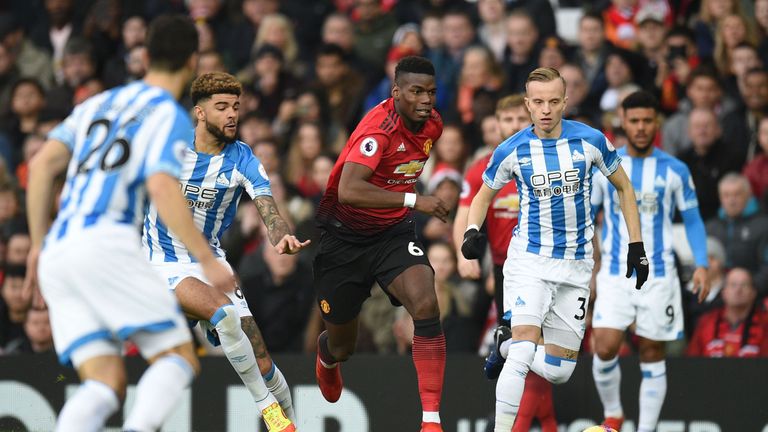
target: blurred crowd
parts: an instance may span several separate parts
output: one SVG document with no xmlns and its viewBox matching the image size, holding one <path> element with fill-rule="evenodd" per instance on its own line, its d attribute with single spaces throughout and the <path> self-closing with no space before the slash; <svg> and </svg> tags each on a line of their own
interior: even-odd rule
<svg viewBox="0 0 768 432">
<path fill-rule="evenodd" d="M 605 132 L 618 148 L 626 143 L 616 111 L 624 96 L 640 88 L 657 94 L 665 116 L 655 145 L 683 160 L 691 170 L 707 232 L 712 293 L 701 305 L 685 287 L 686 338 L 672 351 L 684 356 L 768 356 L 768 214 L 768 0 L 154 0 L 10 0 L 0 4 L 0 258 L 2 262 L 2 299 L 0 303 L 0 354 L 43 352 L 53 349 L 46 308 L 34 307 L 22 287 L 29 241 L 23 216 L 28 162 L 45 142 L 46 134 L 79 103 L 98 92 L 142 78 L 147 68 L 145 41 L 148 22 L 161 13 L 178 12 L 193 17 L 200 35 L 198 74 L 226 70 L 244 83 L 238 133 L 265 165 L 280 212 L 291 220 L 300 239 L 319 239 L 312 217 L 336 157 L 366 111 L 389 96 L 396 63 L 407 55 L 422 55 L 434 62 L 438 87 L 437 108 L 444 120 L 444 131 L 417 186 L 420 192 L 438 195 L 455 208 L 461 192 L 464 169 L 501 139 L 493 112 L 498 98 L 523 91 L 527 74 L 538 66 L 556 67 L 568 82 L 566 117 L 585 122 Z M 323 325 L 315 306 L 311 272 L 312 250 L 293 256 L 276 254 L 272 247 L 265 247 L 263 225 L 254 206 L 246 199 L 223 243 L 271 352 L 311 352 Z M 451 224 L 417 214 L 418 229 L 436 274 L 436 286 L 449 352 L 482 352 L 489 328 L 495 324 L 491 262 L 479 281 L 459 277 Z M 413 329 L 408 315 L 391 307 L 380 289 L 374 289 L 360 316 L 361 329 L 358 351 L 402 353 L 409 351 Z M 682 247 L 679 256 L 680 276 L 686 288 L 693 263 Z M 623 353 L 633 353 L 634 339 L 628 336 Z M 200 352 L 213 350 L 200 340 Z M 675 245 L 686 244 L 682 232 Z M 591 351 L 588 336 L 583 351 Z M 181 103 L 191 109 L 188 96 Z"/>
</svg>

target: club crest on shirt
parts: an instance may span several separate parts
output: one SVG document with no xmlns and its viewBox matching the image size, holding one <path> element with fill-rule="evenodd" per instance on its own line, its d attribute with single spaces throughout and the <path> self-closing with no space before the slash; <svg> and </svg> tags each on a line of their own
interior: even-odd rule
<svg viewBox="0 0 768 432">
<path fill-rule="evenodd" d="M 360 147 L 360 151 L 364 156 L 371 157 L 377 152 L 378 148 L 378 143 L 375 138 L 367 137 L 361 142 Z"/>
<path fill-rule="evenodd" d="M 431 149 L 433 144 L 432 140 L 429 137 L 424 143 L 423 147 L 425 155 L 429 155 Z"/>
</svg>

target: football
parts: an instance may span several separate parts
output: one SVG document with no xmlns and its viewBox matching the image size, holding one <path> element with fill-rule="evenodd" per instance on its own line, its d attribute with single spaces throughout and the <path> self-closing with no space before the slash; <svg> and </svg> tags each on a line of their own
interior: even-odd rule
<svg viewBox="0 0 768 432">
<path fill-rule="evenodd" d="M 583 431 L 584 432 L 617 432 L 616 430 L 607 426 L 600 425 L 596 425 L 588 428 Z"/>
</svg>

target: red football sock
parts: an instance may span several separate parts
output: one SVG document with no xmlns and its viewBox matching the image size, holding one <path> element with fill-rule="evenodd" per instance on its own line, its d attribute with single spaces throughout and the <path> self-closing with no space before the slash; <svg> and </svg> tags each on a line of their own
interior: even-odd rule
<svg viewBox="0 0 768 432">
<path fill-rule="evenodd" d="M 443 384 L 446 356 L 446 346 L 444 334 L 441 332 L 436 336 L 431 337 L 419 336 L 414 336 L 413 341 L 412 355 L 417 375 L 419 392 L 422 404 L 423 411 L 430 411 L 439 412 Z"/>
</svg>

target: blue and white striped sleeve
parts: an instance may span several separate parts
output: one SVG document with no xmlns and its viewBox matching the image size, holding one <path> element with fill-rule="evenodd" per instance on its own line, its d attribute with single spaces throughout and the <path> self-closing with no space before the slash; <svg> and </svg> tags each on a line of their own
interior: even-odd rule
<svg viewBox="0 0 768 432">
<path fill-rule="evenodd" d="M 593 185 L 590 195 L 590 201 L 592 212 L 593 219 L 599 212 L 603 204 L 605 197 L 605 192 L 604 190 L 606 178 L 599 172 L 595 172 L 592 179 Z"/>
<path fill-rule="evenodd" d="M 499 190 L 514 179 L 515 152 L 516 146 L 512 145 L 512 141 L 507 140 L 497 147 L 493 153 L 487 167 L 482 175 L 483 181 L 488 187 L 495 190 Z"/>
<path fill-rule="evenodd" d="M 145 178 L 159 172 L 163 172 L 178 178 L 181 173 L 185 150 L 192 147 L 194 139 L 194 129 L 187 113 L 174 104 L 163 104 L 142 127 L 147 129 L 153 142 L 148 146 L 144 174 Z"/>
<path fill-rule="evenodd" d="M 272 196 L 270 181 L 263 165 L 249 150 L 240 160 L 237 169 L 240 173 L 241 186 L 245 189 L 246 193 L 253 199 L 259 196 Z"/>
<path fill-rule="evenodd" d="M 77 128 L 83 121 L 84 104 L 79 104 L 66 119 L 49 132 L 47 138 L 61 142 L 72 152 L 74 151 L 77 134 Z"/>
<path fill-rule="evenodd" d="M 616 171 L 620 165 L 621 161 L 621 157 L 617 154 L 616 150 L 606 136 L 599 131 L 595 131 L 595 133 L 590 139 L 588 143 L 598 151 L 593 153 L 594 158 L 593 160 L 595 164 L 606 177 L 608 177 Z"/>
</svg>

